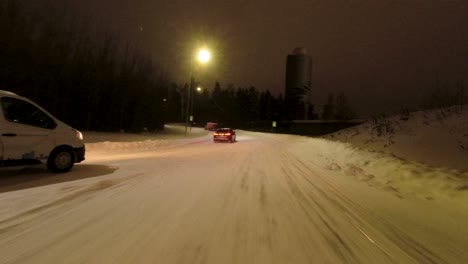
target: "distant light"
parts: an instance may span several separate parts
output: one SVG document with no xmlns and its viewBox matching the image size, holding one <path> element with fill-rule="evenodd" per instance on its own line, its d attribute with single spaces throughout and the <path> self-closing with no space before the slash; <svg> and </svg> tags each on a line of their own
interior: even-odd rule
<svg viewBox="0 0 468 264">
<path fill-rule="evenodd" d="M 196 88 L 197 92 L 201 92 L 202 90 L 202 88 L 200 87 L 198 87 Z"/>
<path fill-rule="evenodd" d="M 164 97 L 163 101 L 167 101 L 166 97 L 165 99 Z"/>
<path fill-rule="evenodd" d="M 198 59 L 201 63 L 205 63 L 209 61 L 211 57 L 210 53 L 207 49 L 203 49 L 198 52 Z"/>
</svg>

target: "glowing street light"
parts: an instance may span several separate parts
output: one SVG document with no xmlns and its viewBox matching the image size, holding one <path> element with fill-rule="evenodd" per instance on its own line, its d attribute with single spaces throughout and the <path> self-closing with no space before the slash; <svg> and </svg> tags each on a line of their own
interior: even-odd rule
<svg viewBox="0 0 468 264">
<path fill-rule="evenodd" d="M 208 62 L 210 60 L 211 56 L 210 52 L 206 49 L 202 49 L 198 52 L 198 56 L 197 57 L 199 62 L 203 63 L 203 64 Z"/>
</svg>

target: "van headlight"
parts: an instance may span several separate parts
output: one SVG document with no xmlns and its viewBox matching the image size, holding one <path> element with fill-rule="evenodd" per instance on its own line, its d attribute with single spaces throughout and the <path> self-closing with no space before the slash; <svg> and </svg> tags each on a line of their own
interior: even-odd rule
<svg viewBox="0 0 468 264">
<path fill-rule="evenodd" d="M 72 130 L 75 132 L 76 139 L 77 138 L 81 141 L 83 141 L 83 136 L 81 132 L 75 129 Z"/>
</svg>

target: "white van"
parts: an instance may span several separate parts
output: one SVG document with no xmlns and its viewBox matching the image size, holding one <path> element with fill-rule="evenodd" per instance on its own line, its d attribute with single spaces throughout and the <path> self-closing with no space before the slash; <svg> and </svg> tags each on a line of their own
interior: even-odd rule
<svg viewBox="0 0 468 264">
<path fill-rule="evenodd" d="M 0 166 L 11 166 L 37 164 L 46 164 L 49 170 L 56 172 L 64 172 L 68 171 L 73 167 L 74 163 L 79 163 L 85 159 L 85 148 L 81 132 L 70 127 L 57 119 L 45 110 L 33 102 L 25 98 L 11 92 L 0 90 Z"/>
</svg>

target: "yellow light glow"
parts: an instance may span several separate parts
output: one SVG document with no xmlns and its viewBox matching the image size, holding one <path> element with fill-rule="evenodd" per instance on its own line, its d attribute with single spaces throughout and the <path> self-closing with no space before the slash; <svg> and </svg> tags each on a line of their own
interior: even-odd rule
<svg viewBox="0 0 468 264">
<path fill-rule="evenodd" d="M 196 88 L 197 92 L 201 92 L 202 90 L 202 88 L 200 87 L 198 87 Z"/>
<path fill-rule="evenodd" d="M 210 52 L 206 49 L 203 49 L 198 52 L 198 59 L 201 63 L 205 63 L 209 61 L 211 57 L 211 56 Z"/>
</svg>

